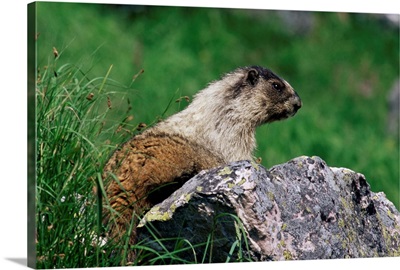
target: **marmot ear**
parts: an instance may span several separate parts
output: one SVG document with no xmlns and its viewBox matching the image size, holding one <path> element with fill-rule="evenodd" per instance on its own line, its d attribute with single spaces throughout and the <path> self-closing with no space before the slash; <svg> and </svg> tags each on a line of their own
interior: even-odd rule
<svg viewBox="0 0 400 270">
<path fill-rule="evenodd" d="M 257 70 L 255 69 L 250 69 L 247 73 L 245 80 L 247 82 L 251 85 L 253 86 L 257 83 L 259 76 L 259 74 Z"/>
</svg>

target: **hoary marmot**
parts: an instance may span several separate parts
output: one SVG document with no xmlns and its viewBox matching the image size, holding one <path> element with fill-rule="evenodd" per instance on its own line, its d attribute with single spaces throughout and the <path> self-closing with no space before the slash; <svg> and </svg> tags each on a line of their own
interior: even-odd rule
<svg viewBox="0 0 400 270">
<path fill-rule="evenodd" d="M 187 108 L 137 135 L 122 145 L 114 152 L 104 168 L 103 178 L 105 182 L 106 200 L 104 211 L 110 237 L 117 240 L 131 228 L 130 235 L 130 243 L 134 244 L 136 237 L 136 227 L 139 217 L 148 209 L 166 198 L 186 181 L 202 170 L 208 169 L 234 161 L 254 159 L 252 153 L 256 146 L 255 137 L 255 129 L 262 124 L 284 119 L 293 116 L 302 105 L 301 99 L 293 89 L 291 85 L 268 69 L 258 66 L 239 68 L 227 74 L 196 94 L 193 100 Z"/>
</svg>

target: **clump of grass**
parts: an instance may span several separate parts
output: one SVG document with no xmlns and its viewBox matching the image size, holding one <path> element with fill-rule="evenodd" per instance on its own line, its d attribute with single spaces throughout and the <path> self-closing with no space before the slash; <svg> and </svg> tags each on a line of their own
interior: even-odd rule
<svg viewBox="0 0 400 270">
<path fill-rule="evenodd" d="M 97 184 L 101 179 L 102 165 L 113 147 L 128 136 L 134 134 L 136 128 L 126 95 L 126 87 L 115 82 L 109 77 L 112 67 L 107 71 L 106 76 L 89 79 L 84 71 L 77 66 L 68 63 L 57 68 L 58 54 L 55 54 L 56 58 L 48 66 L 38 69 L 36 96 L 36 108 L 37 130 L 36 141 L 37 163 L 36 211 L 37 237 L 36 241 L 37 257 L 37 268 L 91 267 L 96 266 L 102 266 L 104 259 L 110 257 L 101 237 L 101 204 L 98 197 Z M 107 117 L 112 109 L 112 102 L 115 100 L 126 106 L 118 106 L 126 112 L 120 115 L 120 119 L 111 120 Z"/>
</svg>

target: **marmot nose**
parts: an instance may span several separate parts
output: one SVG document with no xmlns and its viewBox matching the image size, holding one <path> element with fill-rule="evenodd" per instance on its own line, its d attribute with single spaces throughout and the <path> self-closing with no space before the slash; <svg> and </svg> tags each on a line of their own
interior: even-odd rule
<svg viewBox="0 0 400 270">
<path fill-rule="evenodd" d="M 295 112 L 297 112 L 302 106 L 302 102 L 298 94 L 295 91 L 295 95 L 293 101 L 293 107 Z"/>
<path fill-rule="evenodd" d="M 301 100 L 299 99 L 298 101 L 293 104 L 294 108 L 294 109 L 296 112 L 301 108 L 302 104 Z"/>
</svg>

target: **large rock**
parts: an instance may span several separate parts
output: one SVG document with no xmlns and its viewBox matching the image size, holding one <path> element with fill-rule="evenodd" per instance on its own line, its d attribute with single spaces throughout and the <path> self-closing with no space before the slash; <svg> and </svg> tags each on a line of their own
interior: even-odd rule
<svg viewBox="0 0 400 270">
<path fill-rule="evenodd" d="M 293 260 L 395 256 L 400 256 L 400 214 L 391 202 L 387 200 L 384 194 L 372 192 L 365 178 L 362 174 L 343 168 L 331 168 L 318 157 L 300 157 L 267 170 L 262 166 L 246 161 L 235 162 L 227 166 L 201 172 L 163 202 L 152 208 L 143 218 L 138 228 L 139 242 L 159 252 L 182 250 L 176 257 L 193 262 L 218 262 L 251 260 L 255 261 L 276 260 Z"/>
</svg>

